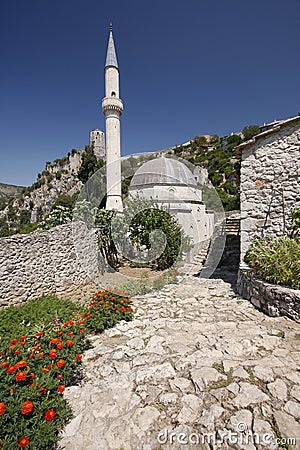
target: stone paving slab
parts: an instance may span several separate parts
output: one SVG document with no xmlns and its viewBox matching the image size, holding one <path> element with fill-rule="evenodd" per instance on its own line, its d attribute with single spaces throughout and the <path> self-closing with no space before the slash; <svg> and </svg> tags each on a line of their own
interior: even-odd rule
<svg viewBox="0 0 300 450">
<path fill-rule="evenodd" d="M 73 386 L 66 389 L 65 397 L 71 404 L 75 418 L 65 427 L 58 449 L 75 450 L 147 450 L 204 449 L 274 449 L 281 448 L 275 439 L 297 439 L 295 446 L 290 444 L 289 449 L 300 449 L 300 370 L 299 361 L 300 325 L 286 318 L 271 318 L 258 311 L 247 301 L 237 296 L 230 285 L 219 279 L 201 280 L 191 276 L 177 285 L 169 285 L 160 291 L 133 298 L 135 314 L 133 322 L 122 322 L 98 336 L 93 337 L 93 347 L 86 352 L 83 359 L 84 369 L 84 379 L 81 386 Z"/>
</svg>

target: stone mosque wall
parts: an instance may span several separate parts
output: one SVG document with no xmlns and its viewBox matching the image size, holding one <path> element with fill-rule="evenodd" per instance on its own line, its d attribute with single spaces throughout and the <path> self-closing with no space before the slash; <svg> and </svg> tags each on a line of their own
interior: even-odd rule
<svg viewBox="0 0 300 450">
<path fill-rule="evenodd" d="M 95 278 L 101 269 L 99 259 L 97 236 L 94 230 L 88 230 L 85 224 L 80 222 L 69 224 L 61 225 L 44 232 L 35 232 L 28 234 L 11 236 L 0 239 L 0 307 L 14 305 L 45 295 L 58 295 L 67 289 L 70 294 L 81 286 L 87 285 Z M 72 236 L 76 237 L 75 242 Z"/>
<path fill-rule="evenodd" d="M 241 267 L 243 264 L 243 258 L 252 240 L 255 235 L 279 235 L 285 232 L 289 224 L 288 217 L 295 207 L 300 207 L 300 116 L 284 122 L 274 130 L 268 131 L 254 138 L 252 142 L 240 146 L 242 154 L 241 173 Z"/>
</svg>

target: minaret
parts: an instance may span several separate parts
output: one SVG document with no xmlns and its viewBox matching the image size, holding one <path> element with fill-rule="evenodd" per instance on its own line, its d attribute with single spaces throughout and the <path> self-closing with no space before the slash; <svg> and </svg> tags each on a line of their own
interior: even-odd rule
<svg viewBox="0 0 300 450">
<path fill-rule="evenodd" d="M 105 97 L 102 101 L 102 109 L 105 116 L 106 126 L 106 174 L 107 196 L 106 209 L 110 210 L 114 209 L 118 211 L 123 211 L 121 192 L 121 172 L 120 149 L 120 119 L 123 109 L 123 104 L 119 96 L 119 71 L 114 43 L 112 29 L 112 24 L 110 24 L 110 30 L 107 53 L 105 68 Z"/>
</svg>

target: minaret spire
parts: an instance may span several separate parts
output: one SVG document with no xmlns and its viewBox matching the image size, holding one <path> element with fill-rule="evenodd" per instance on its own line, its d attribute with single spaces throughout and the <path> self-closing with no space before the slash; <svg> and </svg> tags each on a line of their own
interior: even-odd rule
<svg viewBox="0 0 300 450">
<path fill-rule="evenodd" d="M 107 52 L 105 68 L 106 67 L 110 66 L 118 68 L 118 64 L 117 59 L 114 42 L 112 28 L 112 22 L 110 22 L 110 29 L 108 45 Z"/>
<path fill-rule="evenodd" d="M 119 71 L 113 37 L 112 28 L 112 23 L 110 23 L 110 29 L 105 69 L 105 97 L 102 101 L 102 109 L 105 116 L 106 130 L 106 173 L 107 195 L 106 209 L 113 210 L 122 211 L 121 179 L 120 140 L 120 117 L 123 111 L 123 104 L 119 96 Z"/>
</svg>

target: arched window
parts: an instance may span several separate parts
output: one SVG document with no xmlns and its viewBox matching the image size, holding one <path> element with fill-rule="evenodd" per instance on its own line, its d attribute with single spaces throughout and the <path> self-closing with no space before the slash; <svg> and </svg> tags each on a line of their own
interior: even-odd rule
<svg viewBox="0 0 300 450">
<path fill-rule="evenodd" d="M 116 93 L 113 91 L 112 90 L 111 95 L 112 97 L 116 97 Z"/>
</svg>

